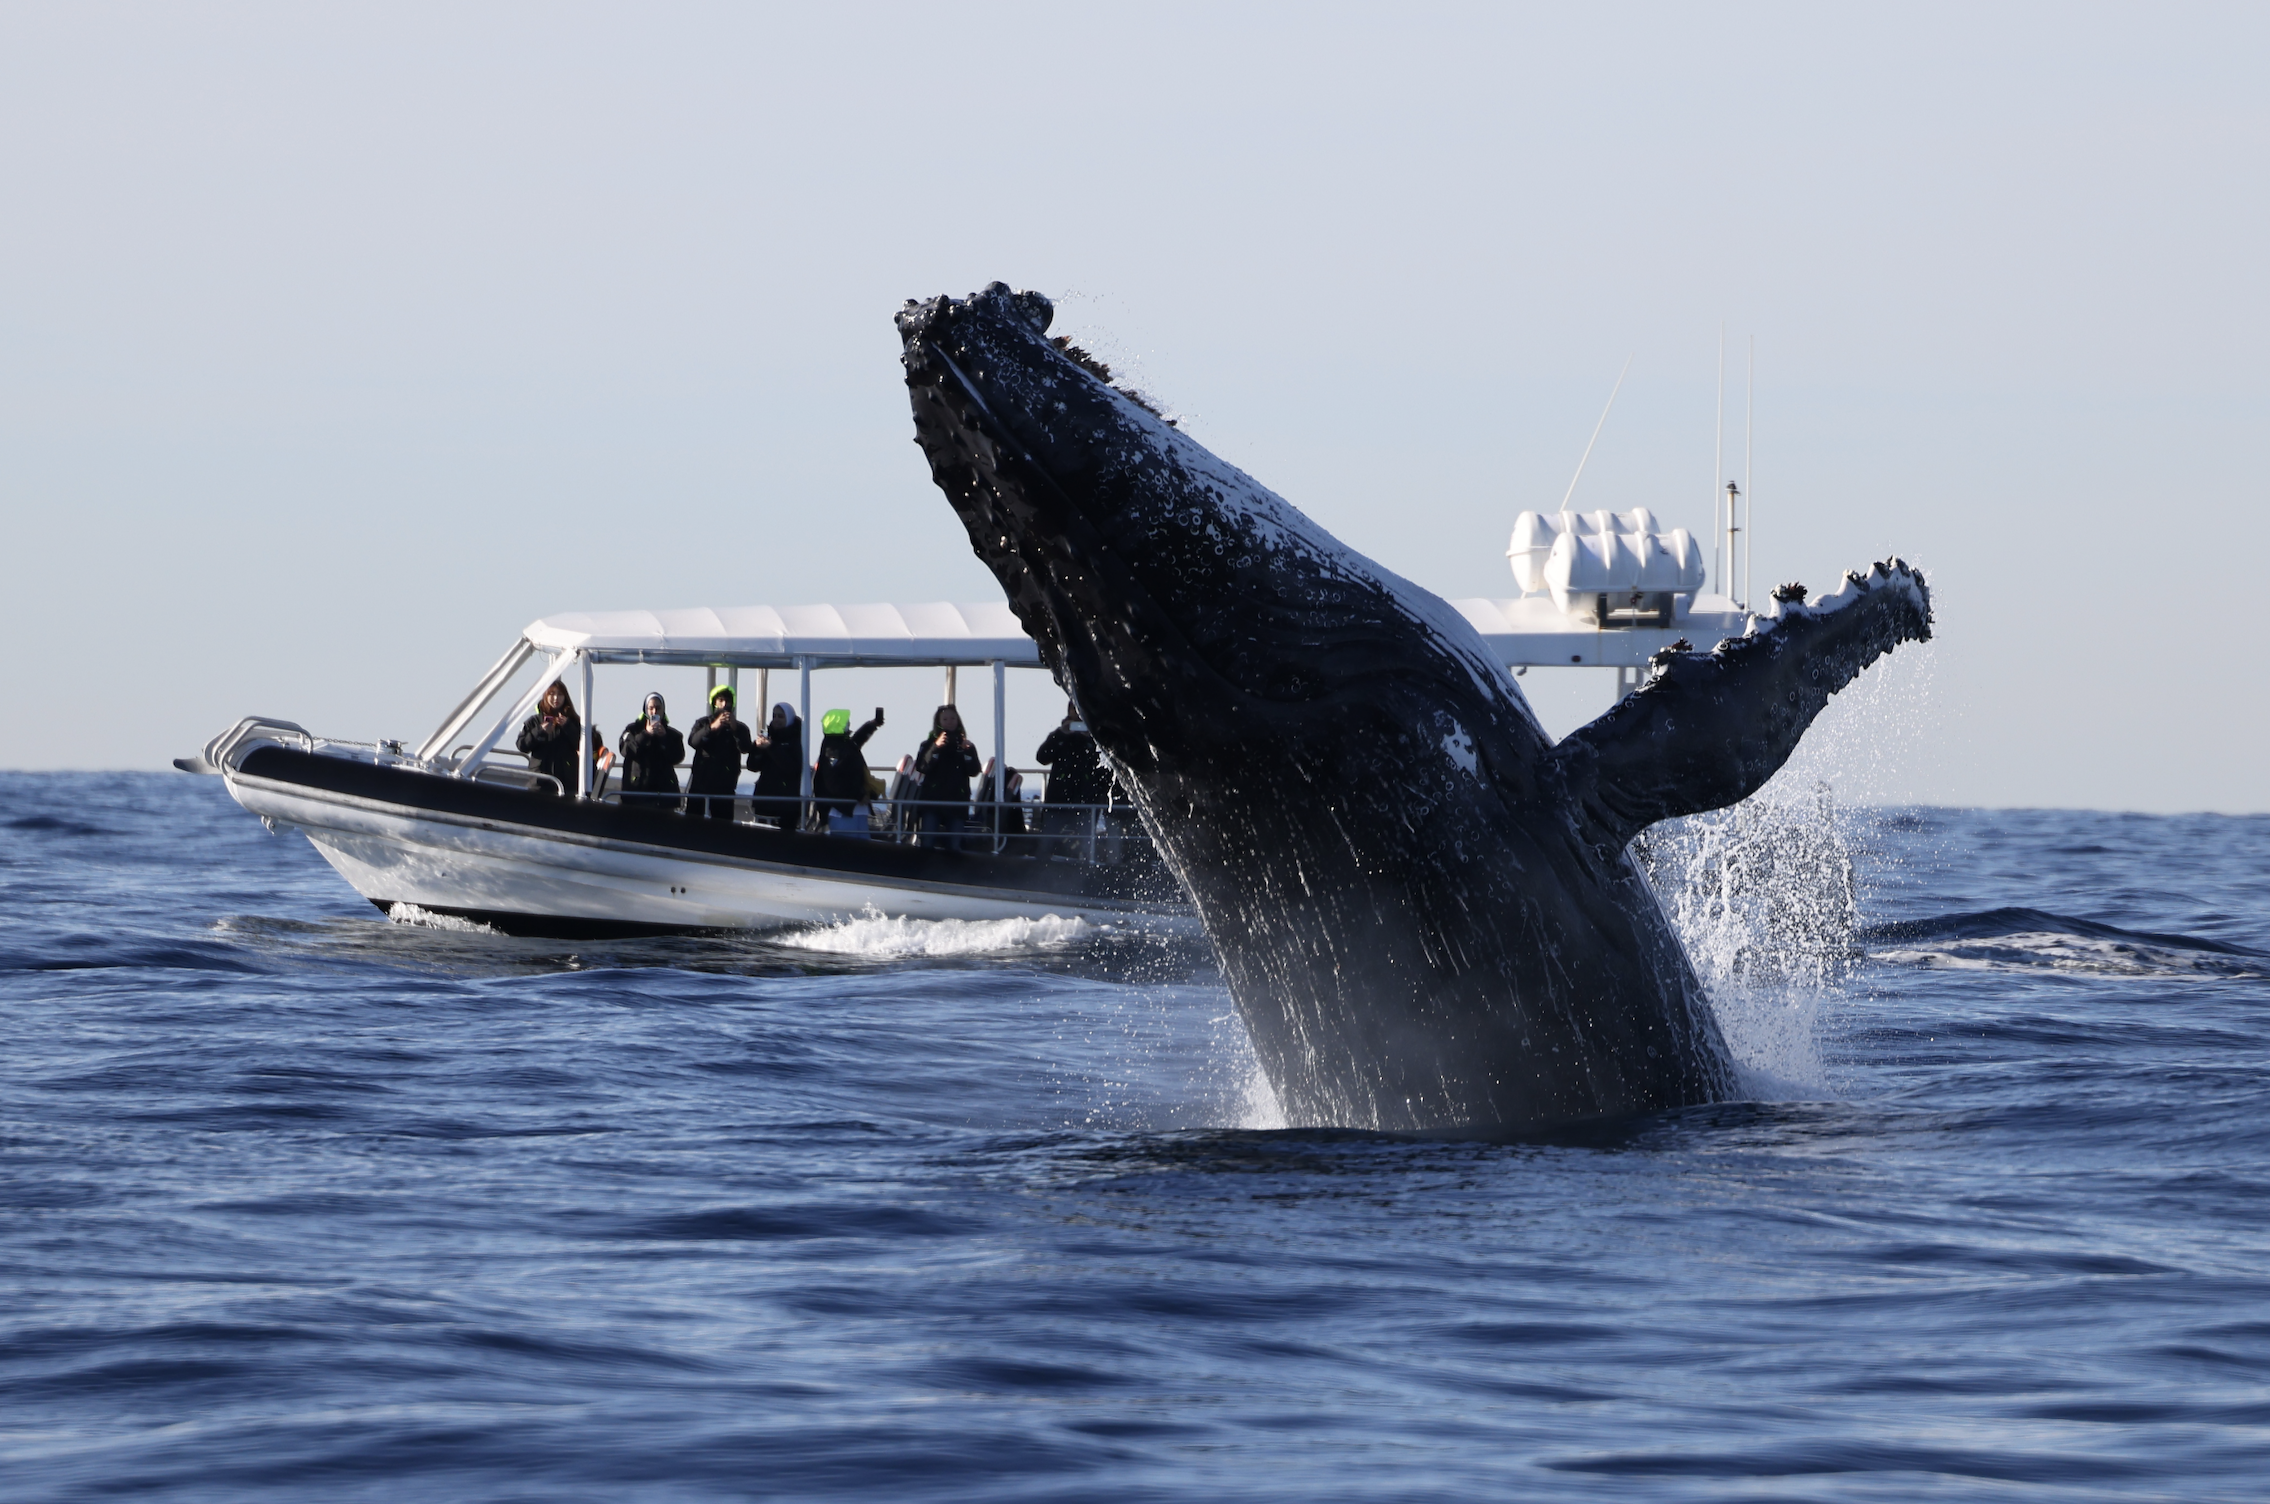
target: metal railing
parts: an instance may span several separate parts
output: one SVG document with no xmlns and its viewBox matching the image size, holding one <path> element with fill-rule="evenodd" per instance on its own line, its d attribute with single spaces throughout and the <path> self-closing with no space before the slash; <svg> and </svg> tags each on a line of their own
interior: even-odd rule
<svg viewBox="0 0 2270 1504">
<path fill-rule="evenodd" d="M 185 759 L 176 763 L 193 771 L 219 773 L 233 770 L 259 744 L 292 747 L 308 753 L 385 766 L 405 766 L 424 771 L 450 771 L 455 765 L 447 758 L 429 759 L 405 752 L 400 741 L 361 741 L 315 735 L 296 723 L 256 716 L 245 718 L 209 742 L 193 763 Z M 557 787 L 556 780 L 539 772 L 507 768 L 483 767 L 475 776 L 491 781 L 530 787 L 537 781 Z"/>
<path fill-rule="evenodd" d="M 282 745 L 288 740 L 297 741 L 303 750 L 314 751 L 316 738 L 297 723 L 250 715 L 208 743 L 200 755 L 204 763 L 216 771 L 233 767 L 232 758 L 252 742 L 264 741 Z"/>
<path fill-rule="evenodd" d="M 545 794 L 551 797 L 561 797 L 565 791 L 561 781 L 550 774 L 489 764 L 485 764 L 473 770 L 472 781 L 497 784 Z"/>
<path fill-rule="evenodd" d="M 709 813 L 716 805 L 730 806 L 732 823 L 810 834 L 865 839 L 971 853 L 1074 861 L 1109 867 L 1156 858 L 1149 837 L 1127 802 L 1058 803 L 1014 797 L 999 804 L 989 798 L 991 779 L 971 798 L 951 801 L 869 796 L 857 799 L 816 795 L 759 796 L 752 793 L 623 790 L 604 778 L 594 800 L 689 819 L 723 818 Z M 319 737 L 293 722 L 249 716 L 207 744 L 200 758 L 213 772 L 232 767 L 256 744 L 294 745 L 308 752 L 444 773 L 465 768 L 455 753 L 429 758 L 403 751 L 400 742 L 351 742 Z M 485 763 L 468 770 L 471 780 L 550 798 L 572 797 L 560 779 L 540 770 Z M 847 804 L 868 814 L 864 825 L 848 817 L 838 824 L 827 817 Z M 1011 769 L 1018 774 L 1046 775 L 1047 769 Z"/>
<path fill-rule="evenodd" d="M 730 802 L 733 823 L 812 834 L 865 839 L 983 854 L 1076 860 L 1092 865 L 1117 865 L 1149 855 L 1150 840 L 1128 803 L 1078 804 L 1015 801 L 999 806 L 988 800 L 867 799 L 856 801 L 818 796 L 763 796 L 725 792 L 609 790 L 603 801 L 691 819 L 723 818 L 707 811 Z M 836 826 L 826 816 L 847 804 L 870 813 L 863 829 L 850 818 Z"/>
</svg>

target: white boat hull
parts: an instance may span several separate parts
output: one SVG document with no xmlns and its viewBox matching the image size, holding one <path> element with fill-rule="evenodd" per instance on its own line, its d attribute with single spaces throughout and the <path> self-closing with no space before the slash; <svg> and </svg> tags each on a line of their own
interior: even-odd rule
<svg viewBox="0 0 2270 1504">
<path fill-rule="evenodd" d="M 1132 904 L 970 885 L 920 882 L 719 855 L 423 809 L 231 772 L 225 775 L 232 797 L 275 829 L 297 828 L 361 895 L 382 907 L 401 903 L 465 917 L 608 929 L 761 929 L 834 922 L 872 912 L 923 919 L 981 920 L 1053 916 L 1175 930 L 1196 930 L 1196 920 Z"/>
</svg>

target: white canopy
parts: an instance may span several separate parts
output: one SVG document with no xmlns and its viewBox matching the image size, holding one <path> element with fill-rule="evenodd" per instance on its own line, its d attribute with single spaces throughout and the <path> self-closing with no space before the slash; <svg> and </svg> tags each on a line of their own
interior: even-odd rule
<svg viewBox="0 0 2270 1504">
<path fill-rule="evenodd" d="M 789 668 L 806 659 L 815 667 L 979 665 L 1039 666 L 1038 651 L 1005 602 L 710 608 L 565 614 L 536 621 L 523 634 L 530 646 L 551 653 L 587 651 L 594 661 Z M 1505 665 L 1637 666 L 1653 651 L 1684 635 L 1703 647 L 1746 628 L 1746 615 L 1722 598 L 1704 596 L 1667 629 L 1603 629 L 1558 610 L 1549 599 L 1462 599 L 1449 602 L 1475 627 L 1494 656 Z"/>
<path fill-rule="evenodd" d="M 982 664 L 1000 661 L 1012 666 L 1039 666 L 1038 650 L 1005 602 L 941 604 L 762 606 L 562 614 L 532 623 L 523 635 L 537 649 L 552 652 L 588 651 L 596 661 L 787 667 L 809 658 L 818 666 L 921 666 Z"/>
<path fill-rule="evenodd" d="M 1039 651 L 1005 602 L 709 608 L 564 614 L 535 621 L 418 750 L 418 758 L 439 756 L 511 680 L 531 653 L 584 654 L 586 663 L 640 663 L 724 667 L 790 668 L 968 666 L 1039 667 Z M 1532 665 L 1604 666 L 1635 670 L 1652 653 L 1684 635 L 1703 647 L 1747 629 L 1748 615 L 1721 597 L 1697 596 L 1670 627 L 1605 629 L 1562 612 L 1548 599 L 1465 599 L 1448 602 L 1479 632 L 1487 651 L 1509 668 Z M 541 674 L 463 762 L 476 766 L 515 720 L 527 714 L 546 679 Z"/>
</svg>

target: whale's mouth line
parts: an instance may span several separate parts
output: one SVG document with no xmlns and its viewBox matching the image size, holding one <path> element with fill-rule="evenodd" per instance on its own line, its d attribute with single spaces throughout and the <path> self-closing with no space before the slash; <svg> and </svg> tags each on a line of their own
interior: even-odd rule
<svg viewBox="0 0 2270 1504">
<path fill-rule="evenodd" d="M 988 422 L 1001 427 L 999 418 L 992 411 L 981 391 L 942 346 L 933 341 L 926 341 L 926 346 L 954 377 Z M 1004 435 L 997 433 L 993 436 L 999 441 Z"/>
<path fill-rule="evenodd" d="M 987 436 L 1007 455 L 1014 455 L 1030 471 L 1039 476 L 1060 503 L 1070 509 L 1076 505 L 1070 494 L 1049 470 L 1037 461 L 1027 447 L 1017 440 L 1006 424 L 992 409 L 980 389 L 944 349 L 934 342 L 926 341 L 926 345 L 952 375 L 975 405 Z"/>
</svg>

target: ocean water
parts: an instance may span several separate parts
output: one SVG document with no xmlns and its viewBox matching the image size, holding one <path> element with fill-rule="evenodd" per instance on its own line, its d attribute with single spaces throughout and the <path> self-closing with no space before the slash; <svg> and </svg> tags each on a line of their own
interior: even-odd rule
<svg viewBox="0 0 2270 1504">
<path fill-rule="evenodd" d="M 1515 1143 L 1418 1142 L 1280 1127 L 1204 946 L 1072 923 L 928 926 L 878 918 L 766 940 L 559 944 L 377 915 L 296 836 L 270 837 L 209 778 L 1 774 L 0 801 L 0 1498 L 168 1500 L 2263 1499 L 2270 1487 L 2270 819 L 1794 807 L 1777 822 L 1697 821 L 1650 844 L 1650 861 L 1713 985 L 1755 1100 Z"/>
</svg>

